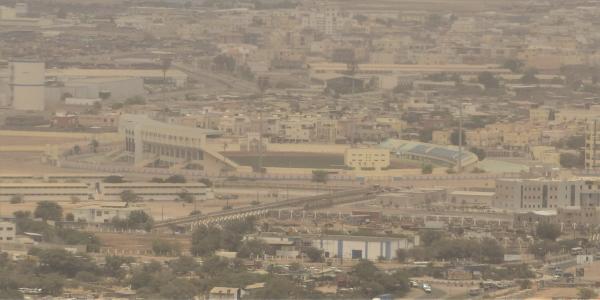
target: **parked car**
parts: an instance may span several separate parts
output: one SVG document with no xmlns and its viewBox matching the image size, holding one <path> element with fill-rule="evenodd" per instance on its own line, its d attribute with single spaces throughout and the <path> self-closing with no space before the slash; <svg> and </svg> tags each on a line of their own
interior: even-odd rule
<svg viewBox="0 0 600 300">
<path fill-rule="evenodd" d="M 425 293 L 431 293 L 432 291 L 432 289 L 430 285 L 426 283 L 423 283 L 422 288 Z"/>
</svg>

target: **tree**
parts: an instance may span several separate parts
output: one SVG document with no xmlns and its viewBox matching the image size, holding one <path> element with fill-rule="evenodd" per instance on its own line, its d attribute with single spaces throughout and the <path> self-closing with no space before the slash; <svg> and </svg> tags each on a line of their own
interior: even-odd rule
<svg viewBox="0 0 600 300">
<path fill-rule="evenodd" d="M 82 255 L 75 255 L 63 249 L 37 249 L 33 251 L 30 251 L 30 255 L 38 256 L 39 262 L 39 270 L 43 273 L 58 273 L 66 276 L 72 279 L 78 272 L 85 271 L 95 273 L 98 271 L 97 267 L 88 256 Z"/>
<path fill-rule="evenodd" d="M 374 278 L 376 273 L 379 271 L 377 267 L 371 261 L 363 259 L 361 259 L 358 264 L 352 267 L 351 273 L 355 276 L 362 280 L 369 280 Z"/>
<path fill-rule="evenodd" d="M 357 14 L 353 16 L 353 20 L 354 19 L 360 23 L 358 24 L 362 24 L 368 20 L 368 17 L 362 14 Z"/>
<path fill-rule="evenodd" d="M 90 283 L 91 282 L 95 282 L 99 281 L 99 277 L 92 273 L 87 271 L 80 271 L 75 275 L 75 279 L 82 282 L 86 282 Z"/>
<path fill-rule="evenodd" d="M 484 149 L 479 148 L 475 147 L 471 147 L 469 150 L 475 154 L 478 158 L 479 161 L 481 161 L 485 159 L 486 155 L 486 153 Z"/>
<path fill-rule="evenodd" d="M 312 173 L 312 181 L 315 182 L 322 183 L 326 183 L 328 180 L 328 172 L 324 170 L 313 170 Z"/>
<path fill-rule="evenodd" d="M 499 263 L 503 262 L 504 258 L 504 249 L 497 240 L 490 238 L 485 238 L 480 242 L 481 256 L 481 261 L 485 263 Z"/>
<path fill-rule="evenodd" d="M 40 218 L 45 221 L 49 220 L 56 221 L 61 221 L 62 217 L 63 210 L 61 206 L 55 202 L 51 201 L 41 201 L 37 203 L 37 206 L 34 212 L 34 218 Z"/>
<path fill-rule="evenodd" d="M 252 298 L 257 299 L 288 299 L 295 296 L 299 296 L 298 294 L 301 292 L 297 286 L 291 281 L 282 277 L 277 277 L 275 276 L 270 278 L 265 284 L 265 287 L 252 295 Z"/>
<path fill-rule="evenodd" d="M 189 281 L 183 279 L 177 278 L 160 287 L 160 298 L 167 299 L 194 299 L 198 292 L 196 286 Z"/>
<path fill-rule="evenodd" d="M 81 153 L 81 147 L 79 145 L 75 145 L 74 147 L 73 145 L 73 152 L 76 156 L 77 155 Z"/>
<path fill-rule="evenodd" d="M 459 131 L 458 129 L 454 129 L 450 136 L 450 140 L 451 144 L 457 146 L 460 144 L 459 137 Z M 464 129 L 462 132 L 462 144 L 464 145 L 466 142 L 466 135 Z"/>
<path fill-rule="evenodd" d="M 186 183 L 187 181 L 185 177 L 181 175 L 172 175 L 164 180 L 164 182 L 169 183 Z"/>
<path fill-rule="evenodd" d="M 65 283 L 65 279 L 61 276 L 57 274 L 46 274 L 37 278 L 36 283 L 37 287 L 42 289 L 42 293 L 46 295 L 56 296 L 60 296 L 62 294 Z"/>
<path fill-rule="evenodd" d="M 430 164 L 423 164 L 421 167 L 421 173 L 424 174 L 432 174 L 433 170 L 433 166 Z"/>
<path fill-rule="evenodd" d="M 155 239 L 152 243 L 152 249 L 155 255 L 159 255 L 163 256 L 166 255 L 179 253 L 180 249 L 180 248 L 179 244 L 167 241 L 168 240 L 160 239 Z"/>
<path fill-rule="evenodd" d="M 576 298 L 583 299 L 593 299 L 598 297 L 598 294 L 593 290 L 589 288 L 580 288 L 578 292 L 578 297 Z"/>
<path fill-rule="evenodd" d="M 90 147 L 93 153 L 97 153 L 97 149 L 99 146 L 99 142 L 95 139 L 93 139 L 90 143 Z"/>
<path fill-rule="evenodd" d="M 523 62 L 517 59 L 510 59 L 506 61 L 505 61 L 503 65 L 503 67 L 508 69 L 512 71 L 510 72 L 516 73 L 520 72 L 524 64 L 523 63 Z"/>
<path fill-rule="evenodd" d="M 367 297 L 370 298 L 376 295 L 386 293 L 392 293 L 397 296 L 400 296 L 407 292 L 409 288 L 407 275 L 405 273 L 397 271 L 390 274 L 380 270 L 370 261 L 366 260 L 362 260 L 352 268 L 351 273 L 352 285 L 356 287 L 362 296 L 361 298 Z"/>
<path fill-rule="evenodd" d="M 215 65 L 215 69 L 218 71 L 223 71 L 232 72 L 235 70 L 236 64 L 235 59 L 232 57 L 228 55 L 224 54 L 220 54 L 213 59 L 213 64 Z"/>
<path fill-rule="evenodd" d="M 537 84 L 539 83 L 539 79 L 536 76 L 537 72 L 538 74 L 537 70 L 533 69 L 528 69 L 521 78 L 521 83 L 526 84 Z"/>
<path fill-rule="evenodd" d="M 206 178 L 203 178 L 199 179 L 199 182 L 204 184 L 205 185 L 207 186 L 205 187 L 212 187 L 213 185 L 212 181 L 210 179 Z"/>
<path fill-rule="evenodd" d="M 111 175 L 106 177 L 105 177 L 103 181 L 105 183 L 123 183 L 124 181 L 122 177 L 122 176 L 115 175 Z"/>
<path fill-rule="evenodd" d="M 546 240 L 555 241 L 561 234 L 560 226 L 558 224 L 546 223 L 539 223 L 536 228 L 536 233 L 537 237 Z"/>
<path fill-rule="evenodd" d="M 571 153 L 561 153 L 560 156 L 560 165 L 565 168 L 583 168 L 585 164 L 585 159 L 583 155 L 579 154 L 579 155 Z"/>
<path fill-rule="evenodd" d="M 215 250 L 219 249 L 220 245 L 221 234 L 221 230 L 215 227 L 209 227 L 202 225 L 197 228 L 192 234 L 192 243 L 190 251 L 194 256 L 207 256 L 212 254 Z"/>
<path fill-rule="evenodd" d="M 257 239 L 251 239 L 253 240 L 248 240 L 243 243 L 240 248 L 237 254 L 237 258 L 252 258 L 263 257 L 265 253 L 269 252 L 269 247 L 266 243 L 261 240 Z"/>
<path fill-rule="evenodd" d="M 312 262 L 322 262 L 323 258 L 323 251 L 320 249 L 313 247 L 306 247 L 303 251 L 310 260 Z"/>
<path fill-rule="evenodd" d="M 166 74 L 169 69 L 170 68 L 172 63 L 172 59 L 169 57 L 162 57 L 160 61 L 161 65 L 161 69 L 163 73 L 163 83 L 166 83 Z"/>
<path fill-rule="evenodd" d="M 178 194 L 178 200 L 188 203 L 193 203 L 195 199 L 195 198 L 192 194 L 187 191 L 182 191 L 182 192 Z"/>
<path fill-rule="evenodd" d="M 202 264 L 201 269 L 202 272 L 207 274 L 210 276 L 215 276 L 220 273 L 227 269 L 229 262 L 226 258 L 222 258 L 218 256 L 211 256 L 207 258 L 206 258 Z"/>
<path fill-rule="evenodd" d="M 424 129 L 420 131 L 419 132 L 419 141 L 427 143 L 431 142 L 432 140 L 433 129 Z"/>
<path fill-rule="evenodd" d="M 12 196 L 11 195 L 10 202 L 11 204 L 15 204 L 22 203 L 24 202 L 23 197 L 22 195 L 17 194 Z"/>
<path fill-rule="evenodd" d="M 126 273 L 122 268 L 122 266 L 134 262 L 134 260 L 132 257 L 116 256 L 109 255 L 105 257 L 104 273 L 108 276 L 113 277 L 120 279 L 124 277 Z"/>
<path fill-rule="evenodd" d="M 138 195 L 132 191 L 130 190 L 124 190 L 120 193 L 120 197 L 123 202 L 137 202 L 139 199 Z"/>
<path fill-rule="evenodd" d="M 66 19 L 67 15 L 67 13 L 63 8 L 59 8 L 59 9 L 56 14 L 57 18 L 60 19 Z"/>
<path fill-rule="evenodd" d="M 427 229 L 429 230 L 423 230 L 419 232 L 419 235 L 420 239 L 424 246 L 428 247 L 432 245 L 435 241 L 441 240 L 443 236 L 443 233 L 439 231 L 433 230 Z"/>
<path fill-rule="evenodd" d="M 529 289 L 531 288 L 532 284 L 531 280 L 524 279 L 526 280 L 518 280 L 517 282 L 522 290 Z"/>
<path fill-rule="evenodd" d="M 269 78 L 265 76 L 262 76 L 258 78 L 257 85 L 261 94 L 265 94 L 263 93 L 270 87 L 270 83 Z"/>
<path fill-rule="evenodd" d="M 190 273 L 197 269 L 199 265 L 193 257 L 187 256 L 181 256 L 176 259 L 168 262 L 169 267 L 171 268 L 176 275 L 185 275 Z"/>
<path fill-rule="evenodd" d="M 479 73 L 478 78 L 478 82 L 483 85 L 484 85 L 485 89 L 491 89 L 498 88 L 499 86 L 499 80 L 490 72 L 485 71 L 487 72 L 483 72 Z"/>
<path fill-rule="evenodd" d="M 112 222 L 111 222 L 114 227 L 120 229 L 142 229 L 148 231 L 150 231 L 152 228 L 154 220 L 145 211 L 141 210 L 137 210 L 131 212 L 126 219 L 122 219 L 117 217 L 113 218 Z"/>
<path fill-rule="evenodd" d="M 536 242 L 529 247 L 529 252 L 533 254 L 536 258 L 540 259 L 544 259 L 547 254 L 550 253 L 556 252 L 561 249 L 560 248 L 556 242 L 549 240 L 544 240 Z"/>
<path fill-rule="evenodd" d="M 398 248 L 396 251 L 396 257 L 398 261 L 398 262 L 403 263 L 405 262 L 408 256 L 408 252 L 404 249 Z"/>
<path fill-rule="evenodd" d="M 67 213 L 65 216 L 65 221 L 71 222 L 75 221 L 75 219 L 73 213 Z"/>
<path fill-rule="evenodd" d="M 566 139 L 565 144 L 565 145 L 567 149 L 577 150 L 581 149 L 586 146 L 585 145 L 585 136 L 583 135 L 573 135 L 575 136 L 570 136 Z"/>
</svg>

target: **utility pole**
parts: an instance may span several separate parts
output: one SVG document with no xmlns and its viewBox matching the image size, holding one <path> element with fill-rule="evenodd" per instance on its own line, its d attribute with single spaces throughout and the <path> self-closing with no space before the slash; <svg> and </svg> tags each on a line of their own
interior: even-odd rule
<svg viewBox="0 0 600 300">
<path fill-rule="evenodd" d="M 459 128 L 458 132 L 459 146 L 458 165 L 457 169 L 457 173 L 463 172 L 462 171 L 462 147 L 463 141 L 462 137 L 463 133 L 462 134 L 463 116 L 463 112 L 462 114 L 463 106 L 462 108 L 463 104 L 461 101 L 459 104 Z"/>
<path fill-rule="evenodd" d="M 261 97 L 259 111 L 259 128 L 258 149 L 259 154 L 258 159 L 258 172 L 262 174 L 263 166 L 263 149 L 262 145 L 263 127 L 263 108 L 262 110 L 263 103 L 262 94 Z"/>
<path fill-rule="evenodd" d="M 263 172 L 263 149 L 262 145 L 263 129 L 263 119 L 264 97 L 266 89 L 269 87 L 269 81 L 268 77 L 260 77 L 257 82 L 260 93 L 259 98 L 260 96 L 259 105 L 259 128 L 258 151 L 258 172 L 261 173 Z"/>
</svg>

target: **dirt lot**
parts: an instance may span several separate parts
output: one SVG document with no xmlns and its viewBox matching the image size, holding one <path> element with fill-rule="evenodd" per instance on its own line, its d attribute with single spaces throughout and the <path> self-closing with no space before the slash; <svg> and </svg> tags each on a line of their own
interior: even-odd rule
<svg viewBox="0 0 600 300">
<path fill-rule="evenodd" d="M 578 290 L 574 288 L 550 288 L 548 289 L 540 290 L 533 296 L 527 299 L 573 299 L 577 297 Z"/>
<path fill-rule="evenodd" d="M 85 143 L 85 139 L 77 138 L 70 138 L 40 137 L 35 137 L 13 136 L 8 136 L 0 135 L 0 146 L 12 146 L 16 145 L 21 146 L 32 146 L 45 145 L 49 144 L 51 145 L 69 143 L 81 141 Z"/>
<path fill-rule="evenodd" d="M 523 1 L 509 0 L 504 1 L 496 0 L 455 0 L 451 1 L 445 0 L 378 0 L 372 1 L 350 0 L 331 0 L 327 1 L 333 5 L 338 5 L 352 11 L 356 10 L 367 11 L 371 10 L 376 11 L 388 11 L 411 10 L 442 11 L 452 11 L 456 13 L 467 12 L 473 12 L 487 10 L 495 10 L 503 8 L 512 8 Z"/>
<path fill-rule="evenodd" d="M 69 172 L 74 173 L 86 173 L 90 171 L 86 170 L 83 170 L 60 168 L 45 164 L 41 162 L 41 154 L 38 152 L 0 152 L 0 174 L 21 174 L 42 175 L 50 173 L 65 173 Z"/>
</svg>

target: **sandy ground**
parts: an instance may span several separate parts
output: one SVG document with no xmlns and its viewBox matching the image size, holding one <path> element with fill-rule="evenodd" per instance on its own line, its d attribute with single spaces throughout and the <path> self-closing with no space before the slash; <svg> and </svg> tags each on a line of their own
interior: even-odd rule
<svg viewBox="0 0 600 300">
<path fill-rule="evenodd" d="M 341 6 L 349 10 L 386 10 L 390 11 L 395 10 L 415 10 L 438 11 L 446 11 L 469 12 L 487 10 L 495 10 L 501 8 L 511 7 L 520 2 L 513 0 L 502 1 L 494 0 L 488 0 L 484 1 L 478 0 L 455 0 L 451 1 L 445 0 L 379 0 L 371 1 L 349 0 L 330 0 L 329 3 Z"/>
<path fill-rule="evenodd" d="M 45 164 L 41 162 L 41 154 L 38 152 L 0 152 L 0 174 L 16 174 L 39 175 L 44 175 L 50 173 L 89 173 L 89 170 L 84 170 L 60 168 Z"/>
<path fill-rule="evenodd" d="M 40 137 L 18 136 L 6 136 L 0 135 L 0 146 L 11 146 L 16 145 L 23 146 L 40 145 L 44 145 L 51 144 L 49 145 L 69 143 L 80 141 L 85 142 L 87 139 L 77 138 L 53 137 Z"/>
<path fill-rule="evenodd" d="M 550 289 L 546 289 L 538 291 L 538 292 L 528 299 L 562 299 L 566 298 L 568 299 L 572 299 L 577 297 L 578 290 L 573 288 L 548 288 Z"/>
</svg>

